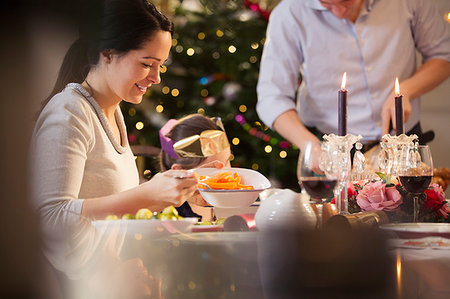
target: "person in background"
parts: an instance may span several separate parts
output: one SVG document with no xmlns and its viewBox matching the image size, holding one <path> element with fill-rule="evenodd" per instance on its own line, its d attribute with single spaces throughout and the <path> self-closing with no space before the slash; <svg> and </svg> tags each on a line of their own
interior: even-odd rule
<svg viewBox="0 0 450 299">
<path fill-rule="evenodd" d="M 432 0 L 304 0 L 282 0 L 271 14 L 263 52 L 257 89 L 258 98 L 257 113 L 264 123 L 275 130 L 302 150 L 308 141 L 316 141 L 324 134 L 337 133 L 338 121 L 337 95 L 343 74 L 347 72 L 348 106 L 348 133 L 363 135 L 364 150 L 379 142 L 382 135 L 389 133 L 391 119 L 395 116 L 394 101 L 394 83 L 397 76 L 400 81 L 400 91 L 403 97 L 405 132 L 417 134 L 422 142 L 430 141 L 422 133 L 419 121 L 420 107 L 420 97 L 437 86 L 450 76 L 450 28 L 437 12 Z M 423 64 L 417 69 L 416 50 L 421 56 Z M 298 86 L 299 72 L 302 80 Z"/>
<path fill-rule="evenodd" d="M 88 1 L 89 6 L 82 10 L 90 13 L 89 18 L 84 18 L 79 37 L 71 46 L 65 56 L 53 91 L 44 103 L 36 122 L 31 141 L 32 201 L 42 217 L 43 222 L 56 225 L 68 220 L 66 211 L 92 219 L 103 219 L 109 214 L 119 215 L 135 212 L 142 207 L 157 212 L 170 205 L 179 206 L 196 191 L 196 178 L 186 172 L 184 181 L 174 178 L 171 171 L 155 175 L 151 180 L 140 185 L 135 160 L 128 141 L 124 120 L 119 105 L 122 101 L 139 105 L 148 88 L 160 82 L 160 69 L 168 57 L 172 43 L 173 23 L 146 0 L 109 0 L 105 1 Z"/>
<path fill-rule="evenodd" d="M 173 170 L 187 170 L 202 167 L 214 167 L 219 168 L 231 166 L 230 162 L 231 152 L 227 137 L 222 124 L 219 118 L 210 118 L 200 114 L 192 114 L 176 120 L 171 119 L 160 130 L 161 149 L 160 158 L 160 167 L 162 171 Z M 203 221 L 213 221 L 214 215 L 211 207 L 203 207 L 207 204 L 198 191 L 177 209 L 180 215 L 184 217 L 199 217 Z"/>
</svg>

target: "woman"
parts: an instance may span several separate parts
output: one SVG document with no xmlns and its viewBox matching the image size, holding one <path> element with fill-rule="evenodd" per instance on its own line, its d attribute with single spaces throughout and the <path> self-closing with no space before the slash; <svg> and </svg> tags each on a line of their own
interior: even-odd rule
<svg viewBox="0 0 450 299">
<path fill-rule="evenodd" d="M 191 169 L 201 167 L 230 167 L 231 150 L 220 119 L 212 119 L 200 114 L 192 114 L 177 120 L 169 120 L 165 126 L 160 130 L 160 137 L 162 150 L 160 154 L 160 164 L 161 170 L 165 171 L 170 169 L 175 170 Z M 206 203 L 197 191 L 194 196 L 190 198 L 181 206 L 177 209 L 180 215 L 187 217 L 201 217 L 203 221 L 211 221 L 214 216 L 211 208 L 205 208 Z"/>
<path fill-rule="evenodd" d="M 119 105 L 122 101 L 138 104 L 149 87 L 160 82 L 160 68 L 167 59 L 172 42 L 173 24 L 152 5 L 145 0 L 104 0 L 101 5 L 93 5 L 89 10 L 92 15 L 90 20 L 83 20 L 86 28 L 80 30 L 80 37 L 69 49 L 62 64 L 54 90 L 48 98 L 37 120 L 31 144 L 33 166 L 32 199 L 46 224 L 55 224 L 68 220 L 70 214 L 81 215 L 92 219 L 101 219 L 110 214 L 121 215 L 127 213 L 134 213 L 141 208 L 148 208 L 153 211 L 160 211 L 168 205 L 179 206 L 196 191 L 196 179 L 189 173 L 184 174 L 185 180 L 176 179 L 172 171 L 157 174 L 149 181 L 140 185 L 135 160 L 128 143 L 125 125 Z"/>
</svg>

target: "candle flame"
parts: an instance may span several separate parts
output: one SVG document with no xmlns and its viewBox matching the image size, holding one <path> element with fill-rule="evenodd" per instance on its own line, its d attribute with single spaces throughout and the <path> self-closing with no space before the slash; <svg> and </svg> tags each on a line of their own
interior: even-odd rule
<svg viewBox="0 0 450 299">
<path fill-rule="evenodd" d="M 448 12 L 446 16 L 446 21 L 450 23 L 450 12 Z"/>
<path fill-rule="evenodd" d="M 347 76 L 345 71 L 342 78 L 341 89 L 341 90 L 345 90 L 346 82 L 346 78 Z"/>
<path fill-rule="evenodd" d="M 400 95 L 400 91 L 398 77 L 396 77 L 395 86 L 395 95 L 398 96 Z"/>
</svg>

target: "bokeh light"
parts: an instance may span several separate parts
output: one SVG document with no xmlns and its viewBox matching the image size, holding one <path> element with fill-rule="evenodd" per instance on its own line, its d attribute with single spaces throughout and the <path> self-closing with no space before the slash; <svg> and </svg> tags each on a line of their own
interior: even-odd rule
<svg viewBox="0 0 450 299">
<path fill-rule="evenodd" d="M 139 130 L 143 129 L 144 127 L 144 126 L 143 122 L 137 122 L 135 125 L 136 129 Z"/>
<path fill-rule="evenodd" d="M 273 149 L 272 146 L 268 145 L 266 145 L 264 149 L 265 152 L 267 153 L 271 153 Z"/>
</svg>

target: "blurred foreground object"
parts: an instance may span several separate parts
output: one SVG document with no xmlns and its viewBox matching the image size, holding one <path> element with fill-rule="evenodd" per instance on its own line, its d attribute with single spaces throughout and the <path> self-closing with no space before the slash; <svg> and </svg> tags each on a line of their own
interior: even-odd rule
<svg viewBox="0 0 450 299">
<path fill-rule="evenodd" d="M 350 230 L 334 229 L 336 230 L 315 231 L 281 230 L 261 233 L 258 239 L 258 255 L 262 286 L 266 297 L 280 299 L 297 298 L 392 298 L 395 280 L 393 276 L 393 260 L 388 254 L 385 237 L 380 231 L 363 229 Z"/>
</svg>

